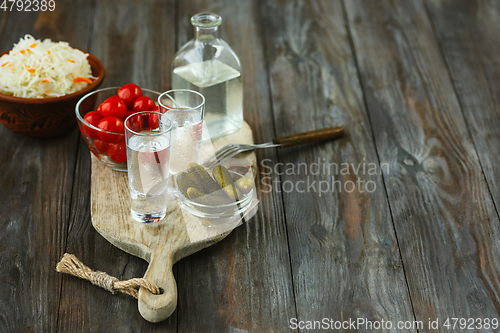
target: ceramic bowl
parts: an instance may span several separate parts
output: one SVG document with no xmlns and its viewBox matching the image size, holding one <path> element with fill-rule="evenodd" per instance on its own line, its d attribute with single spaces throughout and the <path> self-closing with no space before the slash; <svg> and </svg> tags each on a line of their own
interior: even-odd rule
<svg viewBox="0 0 500 333">
<path fill-rule="evenodd" d="M 15 97 L 0 93 L 0 123 L 10 130 L 22 135 L 35 138 L 44 138 L 53 137 L 65 134 L 75 128 L 77 124 L 74 110 L 77 103 L 83 96 L 97 89 L 102 83 L 105 73 L 102 63 L 94 56 L 89 53 L 88 60 L 92 69 L 92 75 L 98 78 L 89 85 L 74 93 L 59 97 L 53 98 L 44 98 L 36 99 Z M 0 53 L 0 56 L 9 52 Z"/>
</svg>

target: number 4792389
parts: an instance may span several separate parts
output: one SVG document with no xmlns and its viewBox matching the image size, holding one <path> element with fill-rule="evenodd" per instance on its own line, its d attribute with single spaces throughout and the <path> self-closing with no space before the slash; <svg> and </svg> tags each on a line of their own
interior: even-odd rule
<svg viewBox="0 0 500 333">
<path fill-rule="evenodd" d="M 13 10 L 22 11 L 55 11 L 55 0 L 3 0 L 0 6 L 0 9 L 4 11 L 15 11 Z"/>
<path fill-rule="evenodd" d="M 443 327 L 447 329 L 451 329 L 455 330 L 459 328 L 463 330 L 465 329 L 470 330 L 478 330 L 484 329 L 488 330 L 490 329 L 497 330 L 499 327 L 499 322 L 498 318 L 447 318 L 443 324 Z"/>
</svg>

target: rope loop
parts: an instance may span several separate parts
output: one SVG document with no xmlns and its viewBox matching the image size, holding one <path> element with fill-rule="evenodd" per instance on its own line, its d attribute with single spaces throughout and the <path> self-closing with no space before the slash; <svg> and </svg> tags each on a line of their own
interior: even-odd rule
<svg viewBox="0 0 500 333">
<path fill-rule="evenodd" d="M 154 295 L 158 295 L 162 293 L 160 288 L 151 282 L 143 278 L 134 278 L 129 280 L 121 281 L 115 277 L 111 276 L 104 272 L 92 270 L 81 262 L 72 254 L 65 253 L 63 257 L 56 267 L 57 272 L 69 274 L 89 281 L 93 284 L 109 291 L 114 294 L 118 291 L 122 293 L 127 294 L 136 298 L 138 297 L 138 288 L 144 288 Z"/>
</svg>

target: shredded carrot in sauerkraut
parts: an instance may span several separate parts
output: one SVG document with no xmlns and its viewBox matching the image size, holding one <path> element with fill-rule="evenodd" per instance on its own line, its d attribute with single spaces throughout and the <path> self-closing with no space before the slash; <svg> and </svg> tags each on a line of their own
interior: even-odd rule
<svg viewBox="0 0 500 333">
<path fill-rule="evenodd" d="M 80 82 L 86 82 L 90 84 L 91 82 L 92 84 L 92 80 L 88 78 L 82 77 L 78 77 L 73 79 L 73 82 L 77 83 Z"/>
<path fill-rule="evenodd" d="M 49 39 L 37 40 L 31 35 L 27 35 L 17 43 L 9 53 L 0 57 L 0 93 L 27 98 L 38 98 L 57 97 L 72 93 L 85 87 L 95 79 L 92 75 L 91 67 L 87 59 L 88 55 L 76 49 L 72 48 L 65 42 L 53 42 Z"/>
<path fill-rule="evenodd" d="M 30 73 L 35 73 L 36 71 L 36 69 L 32 68 L 28 68 L 26 64 L 25 66 L 26 70 Z"/>
</svg>

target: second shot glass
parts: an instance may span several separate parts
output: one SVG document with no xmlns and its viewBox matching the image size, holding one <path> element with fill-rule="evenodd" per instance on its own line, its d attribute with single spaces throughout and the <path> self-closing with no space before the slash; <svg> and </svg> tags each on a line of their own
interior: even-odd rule
<svg viewBox="0 0 500 333">
<path fill-rule="evenodd" d="M 161 94 L 158 99 L 159 109 L 160 113 L 166 113 L 172 122 L 172 146 L 170 172 L 173 176 L 181 172 L 186 171 L 188 163 L 193 162 L 200 163 L 200 159 L 205 103 L 205 99 L 203 95 L 196 91 L 184 89 L 177 89 L 168 91 Z"/>
</svg>

